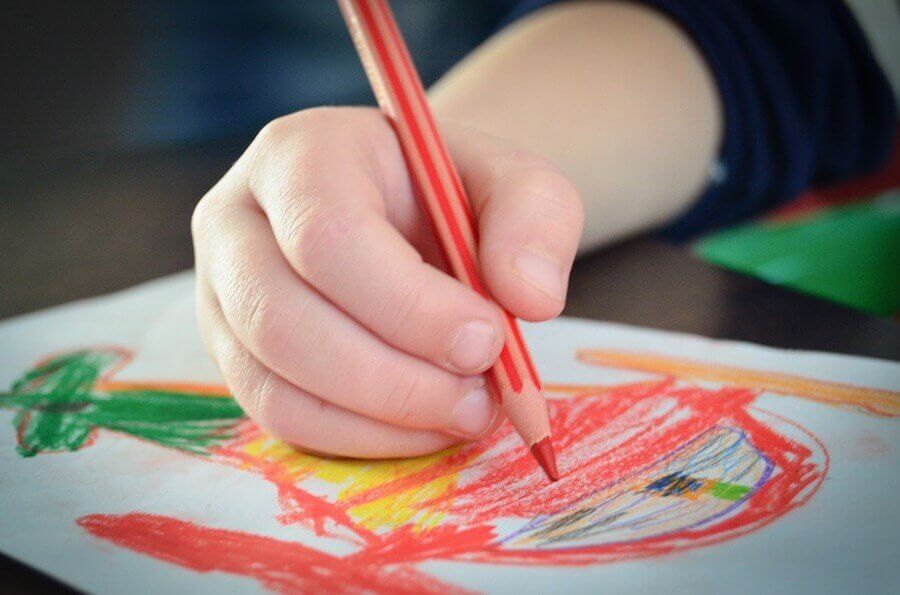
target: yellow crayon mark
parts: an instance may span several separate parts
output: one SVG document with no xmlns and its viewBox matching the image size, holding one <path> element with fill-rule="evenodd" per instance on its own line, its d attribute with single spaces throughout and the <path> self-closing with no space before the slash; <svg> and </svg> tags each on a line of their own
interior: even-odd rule
<svg viewBox="0 0 900 595">
<path fill-rule="evenodd" d="M 455 451 L 451 450 L 411 459 L 401 459 L 378 461 L 351 459 L 326 459 L 301 452 L 284 443 L 263 435 L 247 443 L 243 449 L 248 455 L 278 464 L 288 476 L 298 481 L 308 477 L 315 477 L 325 482 L 341 487 L 338 497 L 338 501 L 348 501 L 361 494 L 389 483 L 417 473 L 437 463 Z M 348 513 L 354 520 L 370 530 L 392 528 L 411 523 L 417 529 L 422 530 L 435 526 L 444 516 L 442 511 L 424 508 L 423 503 L 444 495 L 456 487 L 458 472 L 449 472 L 435 478 L 372 500 L 364 500 L 348 509 Z"/>
</svg>

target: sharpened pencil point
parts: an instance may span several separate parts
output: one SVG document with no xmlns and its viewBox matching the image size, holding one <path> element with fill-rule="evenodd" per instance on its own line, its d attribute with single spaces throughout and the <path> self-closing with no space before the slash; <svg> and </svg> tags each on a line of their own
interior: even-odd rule
<svg viewBox="0 0 900 595">
<path fill-rule="evenodd" d="M 545 472 L 551 481 L 556 481 L 560 478 L 557 467 L 555 454 L 549 436 L 547 436 L 531 446 L 531 451 L 533 455 Z"/>
</svg>

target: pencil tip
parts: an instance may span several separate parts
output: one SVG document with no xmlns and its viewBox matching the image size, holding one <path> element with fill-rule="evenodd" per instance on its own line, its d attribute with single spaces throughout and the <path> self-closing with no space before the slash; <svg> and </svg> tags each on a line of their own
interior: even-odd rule
<svg viewBox="0 0 900 595">
<path fill-rule="evenodd" d="M 531 451 L 533 455 L 545 472 L 551 481 L 556 481 L 560 478 L 557 467 L 555 454 L 549 436 L 547 436 L 531 446 Z"/>
</svg>

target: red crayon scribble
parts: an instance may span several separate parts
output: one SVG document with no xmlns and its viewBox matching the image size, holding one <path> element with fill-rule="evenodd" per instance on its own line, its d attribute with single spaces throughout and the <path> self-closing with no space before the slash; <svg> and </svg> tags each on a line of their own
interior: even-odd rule
<svg viewBox="0 0 900 595">
<path fill-rule="evenodd" d="M 344 507 L 339 507 L 323 498 L 315 496 L 304 490 L 297 483 L 298 478 L 287 473 L 278 463 L 251 456 L 232 447 L 230 448 L 215 448 L 210 452 L 223 460 L 258 473 L 275 485 L 278 491 L 278 499 L 283 512 L 278 519 L 285 524 L 299 524 L 311 530 L 316 534 L 322 536 L 336 536 L 340 528 L 353 528 L 353 535 L 364 543 L 372 543 L 376 538 L 374 534 L 362 527 L 356 526 Z M 254 426 L 246 431 L 251 435 L 258 433 Z"/>
<path fill-rule="evenodd" d="M 304 491 L 301 479 L 284 471 L 276 462 L 253 457 L 241 451 L 247 436 L 213 452 L 214 458 L 258 473 L 277 486 L 285 523 L 299 523 L 320 535 L 350 539 L 360 550 L 341 559 L 297 544 L 241 533 L 198 527 L 186 522 L 136 514 L 121 516 L 90 516 L 79 522 L 93 534 L 126 547 L 196 570 L 215 570 L 255 578 L 270 589 L 310 591 L 333 588 L 337 583 L 350 592 L 363 585 L 388 591 L 447 589 L 415 571 L 414 565 L 425 560 L 452 560 L 485 563 L 579 565 L 651 556 L 708 545 L 755 531 L 806 502 L 819 487 L 829 467 L 823 446 L 802 428 L 771 414 L 750 411 L 757 394 L 745 389 L 708 389 L 679 385 L 673 378 L 657 382 L 608 387 L 567 400 L 551 402 L 554 430 L 566 474 L 559 483 L 545 484 L 511 429 L 507 427 L 485 441 L 441 458 L 433 465 L 341 500 L 331 501 Z M 738 428 L 775 470 L 729 514 L 691 527 L 660 527 L 659 533 L 632 540 L 614 540 L 564 548 L 510 548 L 492 526 L 496 518 L 533 518 L 578 505 L 600 490 L 638 479 L 664 456 L 703 434 L 724 426 Z M 407 524 L 379 534 L 353 521 L 349 508 L 398 494 L 467 467 L 473 477 L 437 498 L 420 502 L 420 507 L 447 513 L 446 523 L 420 531 Z M 171 539 L 159 537 L 158 526 L 178 527 L 177 547 Z M 764 422 L 779 424 L 794 431 L 792 438 L 781 435 Z M 227 556 L 216 548 L 228 548 Z M 269 549 L 279 553 L 270 559 Z M 252 425 L 246 431 L 255 436 Z"/>
<path fill-rule="evenodd" d="M 352 546 L 352 553 L 340 557 L 298 543 L 235 531 L 198 526 L 183 520 L 138 513 L 81 517 L 78 524 L 100 539 L 200 572 L 218 571 L 252 578 L 275 591 L 317 591 L 446 592 L 452 588 L 415 568 L 424 561 L 451 561 L 496 564 L 584 565 L 648 557 L 716 544 L 760 529 L 807 502 L 821 486 L 830 468 L 824 444 L 797 423 L 757 407 L 761 391 L 751 386 L 700 387 L 666 373 L 654 380 L 624 385 L 565 388 L 573 397 L 549 402 L 554 435 L 563 478 L 558 483 L 547 484 L 509 424 L 486 439 L 419 462 L 385 463 L 386 468 L 403 470 L 360 477 L 361 470 L 329 479 L 338 464 L 297 456 L 286 446 L 271 442 L 250 420 L 238 419 L 214 440 L 182 450 L 202 461 L 228 465 L 259 475 L 276 487 L 282 522 Z M 366 507 L 392 507 L 413 511 L 400 519 L 366 518 Z M 325 496 L 309 491 L 305 480 L 312 478 L 341 486 L 339 495 Z M 114 383 L 106 373 L 95 386 L 113 386 L 121 398 L 127 398 L 129 383 Z M 34 402 L 30 395 L 13 393 L 7 397 L 25 405 Z M 894 402 L 877 394 L 880 410 L 893 411 Z M 208 387 L 202 387 L 203 399 L 225 399 Z M 165 387 L 142 383 L 142 390 L 163 394 Z M 32 393 L 43 386 L 38 377 L 27 385 Z M 191 393 L 189 385 L 179 384 L 178 393 Z M 418 522 L 416 514 L 439 522 Z"/>
<path fill-rule="evenodd" d="M 204 527 L 185 521 L 163 516 L 133 513 L 122 515 L 91 515 L 80 518 L 77 523 L 91 534 L 125 548 L 199 572 L 221 572 L 255 579 L 268 589 L 283 593 L 314 592 L 424 594 L 462 593 L 466 591 L 417 571 L 411 566 L 379 564 L 355 564 L 321 551 L 296 543 L 242 532 Z"/>
</svg>

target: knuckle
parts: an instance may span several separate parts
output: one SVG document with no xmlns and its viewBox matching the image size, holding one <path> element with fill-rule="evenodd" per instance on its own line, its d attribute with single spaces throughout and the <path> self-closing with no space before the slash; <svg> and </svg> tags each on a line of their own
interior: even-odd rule
<svg viewBox="0 0 900 595">
<path fill-rule="evenodd" d="M 323 146 L 339 148 L 343 152 L 348 148 L 378 140 L 375 146 L 380 150 L 385 140 L 393 137 L 393 130 L 377 109 L 322 106 L 309 108 L 276 118 L 264 125 L 257 135 L 254 143 L 262 148 L 264 152 L 278 151 L 288 147 L 298 147 L 303 146 L 316 149 L 307 153 L 309 158 L 321 153 Z"/>
<path fill-rule="evenodd" d="M 517 176 L 516 183 L 527 189 L 541 201 L 544 211 L 550 219 L 581 229 L 584 218 L 583 204 L 575 186 L 560 172 L 554 167 L 549 169 L 545 167 L 527 169 Z"/>
<path fill-rule="evenodd" d="M 272 358 L 277 354 L 281 353 L 289 342 L 293 330 L 296 326 L 296 320 L 288 319 L 279 308 L 272 305 L 270 301 L 260 300 L 260 305 L 253 313 L 250 318 L 250 331 L 252 339 L 260 353 L 267 358 Z"/>
<path fill-rule="evenodd" d="M 314 107 L 275 118 L 262 127 L 257 136 L 256 143 L 268 149 L 277 149 L 286 145 L 292 145 L 300 137 L 307 139 L 313 137 L 327 138 L 332 134 L 342 129 L 340 122 L 340 108 L 326 107 Z"/>
<path fill-rule="evenodd" d="M 329 138 L 337 134 L 342 139 L 349 135 L 356 135 L 360 133 L 369 131 L 377 126 L 381 117 L 379 112 L 374 109 L 367 109 L 326 106 L 321 106 L 305 109 L 293 115 L 297 121 L 297 126 L 304 130 Z"/>
<path fill-rule="evenodd" d="M 277 394 L 280 390 L 277 375 L 271 370 L 266 370 L 265 374 L 260 381 L 255 383 L 248 388 L 244 399 L 246 412 L 258 424 L 267 430 L 277 434 L 280 417 L 277 408 Z"/>
<path fill-rule="evenodd" d="M 304 399 L 302 394 L 293 394 L 293 389 L 272 370 L 266 370 L 263 377 L 248 389 L 241 401 L 245 411 L 259 426 L 272 435 L 291 444 L 319 444 L 322 440 L 322 421 L 327 411 L 327 406 L 322 400 L 312 397 Z M 288 399 L 292 404 L 287 406 Z"/>
<path fill-rule="evenodd" d="M 327 138 L 316 116 L 310 116 L 306 110 L 292 114 L 279 117 L 269 122 L 261 129 L 253 143 L 254 150 L 250 172 L 251 182 L 258 176 L 260 171 L 268 171 L 267 163 L 283 164 L 291 170 L 307 161 L 318 152 L 322 152 L 322 147 L 326 146 Z M 283 174 L 291 179 L 293 171 Z"/>
<path fill-rule="evenodd" d="M 264 360 L 273 360 L 279 357 L 290 342 L 302 313 L 292 312 L 289 317 L 276 297 L 264 291 L 253 291 L 245 300 L 245 325 L 248 341 L 256 353 Z"/>
<path fill-rule="evenodd" d="M 330 261 L 328 256 L 339 252 L 354 236 L 354 230 L 359 223 L 349 211 L 333 205 L 319 205 L 318 207 L 306 209 L 295 218 L 291 235 L 295 244 L 294 250 L 300 264 L 306 272 L 313 272 Z"/>
<path fill-rule="evenodd" d="M 399 424 L 404 425 L 417 415 L 417 399 L 422 387 L 423 379 L 421 370 L 416 370 L 409 373 L 398 374 L 397 379 L 384 398 L 382 405 L 382 416 L 387 419 Z"/>
<path fill-rule="evenodd" d="M 263 126 L 253 143 L 268 149 L 282 146 L 293 137 L 297 129 L 297 114 L 292 114 L 273 119 Z"/>
<path fill-rule="evenodd" d="M 320 130 L 324 132 L 330 132 L 345 128 L 346 120 L 349 110 L 346 108 L 326 106 L 319 106 L 302 110 L 296 114 L 305 129 L 316 130 Z"/>
<path fill-rule="evenodd" d="M 255 350 L 262 351 L 262 347 L 271 341 L 273 331 L 277 331 L 278 324 L 277 317 L 273 312 L 271 301 L 263 292 L 244 289 L 245 295 L 240 298 L 243 303 L 243 324 L 246 330 L 248 340 Z"/>
<path fill-rule="evenodd" d="M 198 201 L 192 213 L 191 220 L 191 232 L 194 239 L 202 238 L 216 217 L 216 213 L 218 210 L 218 206 L 208 193 Z"/>
<path fill-rule="evenodd" d="M 385 321 L 383 333 L 383 338 L 391 343 L 395 343 L 403 338 L 410 326 L 421 329 L 426 324 L 430 317 L 425 306 L 425 288 L 419 284 L 411 283 L 402 285 L 395 291 L 393 300 L 386 300 L 380 318 Z"/>
<path fill-rule="evenodd" d="M 245 413 L 262 426 L 269 406 L 272 383 L 271 372 L 260 378 L 256 366 L 250 357 L 236 342 L 226 341 L 219 341 L 216 350 L 216 358 L 221 372 L 236 399 Z"/>
</svg>

